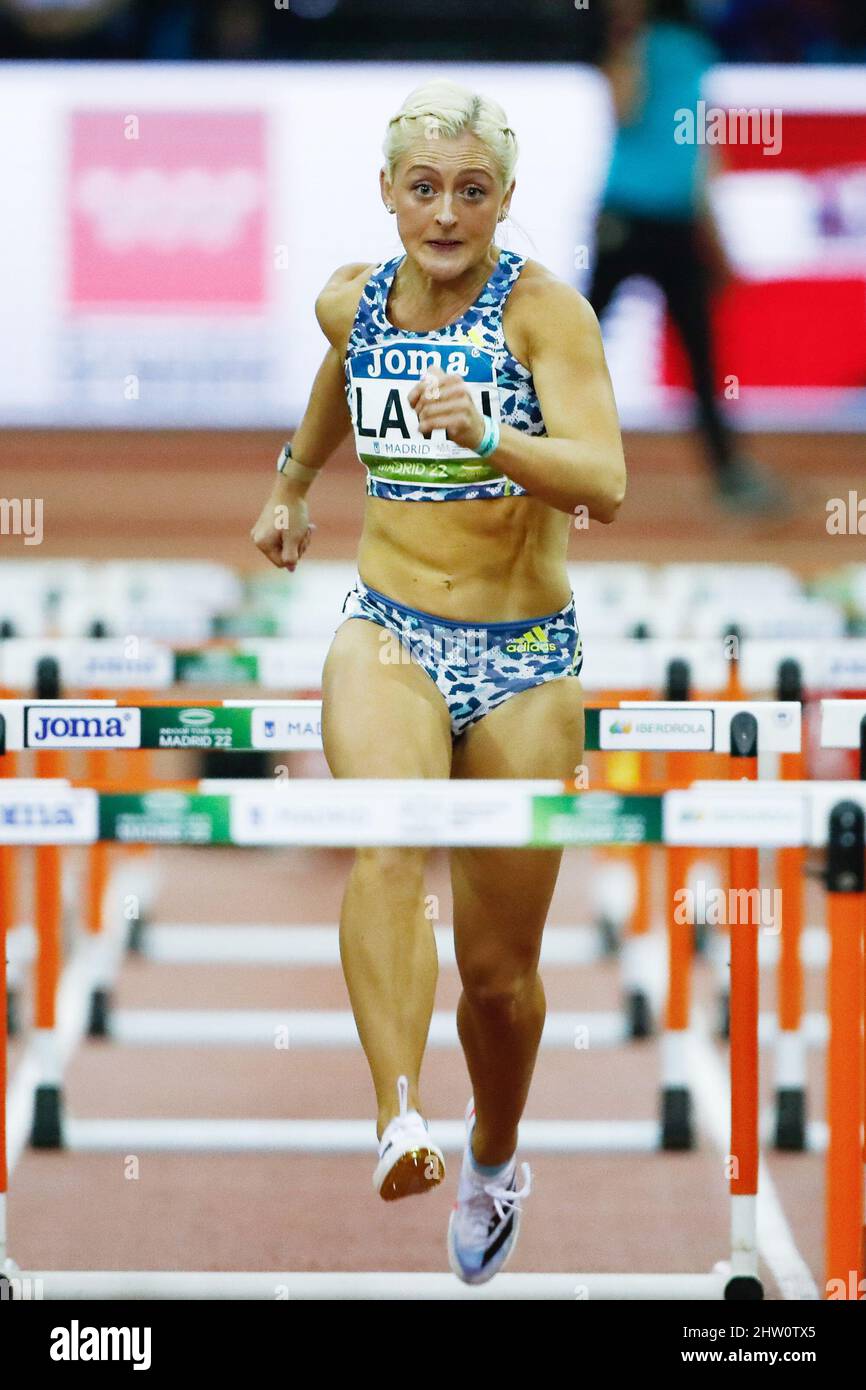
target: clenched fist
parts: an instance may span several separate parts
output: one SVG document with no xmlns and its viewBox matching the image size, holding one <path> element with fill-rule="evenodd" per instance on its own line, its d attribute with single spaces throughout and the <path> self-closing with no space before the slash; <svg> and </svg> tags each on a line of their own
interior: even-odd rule
<svg viewBox="0 0 866 1390">
<path fill-rule="evenodd" d="M 293 572 L 309 544 L 315 525 L 309 522 L 307 504 L 304 498 L 282 491 L 278 483 L 273 490 L 250 534 L 252 541 L 274 565 Z"/>
<path fill-rule="evenodd" d="M 479 413 L 464 382 L 453 373 L 447 373 L 432 365 L 423 379 L 412 389 L 407 398 L 410 405 L 417 415 L 421 432 L 427 437 L 433 429 L 444 429 L 448 439 L 464 448 L 476 451 L 484 435 L 485 423 L 483 416 Z"/>
</svg>

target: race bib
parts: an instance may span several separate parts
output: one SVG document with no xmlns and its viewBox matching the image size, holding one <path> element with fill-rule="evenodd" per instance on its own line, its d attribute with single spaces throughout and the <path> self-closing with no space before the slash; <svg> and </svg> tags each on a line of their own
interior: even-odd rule
<svg viewBox="0 0 866 1390">
<path fill-rule="evenodd" d="M 407 397 L 432 365 L 463 380 L 479 413 L 488 418 L 501 418 L 493 356 L 470 341 L 413 338 L 411 343 L 401 338 L 355 352 L 348 359 L 352 418 L 358 455 L 372 475 L 397 482 L 415 482 L 447 488 L 498 479 L 504 475 L 473 451 L 448 440 L 443 429 L 435 429 L 429 439 L 420 433 L 417 416 Z"/>
</svg>

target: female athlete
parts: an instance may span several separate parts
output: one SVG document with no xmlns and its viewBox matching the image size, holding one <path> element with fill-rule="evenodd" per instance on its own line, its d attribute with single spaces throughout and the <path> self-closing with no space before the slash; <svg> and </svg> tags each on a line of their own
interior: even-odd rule
<svg viewBox="0 0 866 1390">
<path fill-rule="evenodd" d="M 298 431 L 278 460 L 279 475 L 251 536 L 271 562 L 294 572 L 311 536 L 306 495 L 318 472 L 351 428 L 368 474 L 358 568 L 323 670 L 323 744 L 330 770 L 336 778 L 567 778 L 583 758 L 582 649 L 566 567 L 569 529 L 577 514 L 610 524 L 625 495 L 625 467 L 616 410 L 596 318 L 581 294 L 539 264 L 494 243 L 495 226 L 507 216 L 515 186 L 516 140 L 500 105 L 444 80 L 414 90 L 388 125 L 379 187 L 406 253 L 378 264 L 349 264 L 335 271 L 316 300 L 317 319 L 329 343 Z M 561 860 L 561 849 L 454 848 L 450 854 L 455 950 L 462 986 L 456 1024 L 473 1086 L 462 1169 L 448 1233 L 449 1263 L 464 1282 L 483 1283 L 501 1269 L 514 1246 L 530 1173 L 517 1186 L 516 1142 L 545 1018 L 545 994 L 537 971 L 543 929 Z M 373 1186 L 387 1200 L 433 1189 L 444 1177 L 444 1162 L 421 1114 L 419 1075 L 434 1003 L 438 966 L 433 926 L 425 912 L 425 848 L 358 848 L 339 921 L 341 957 L 353 1011 L 377 1095 L 379 1151 Z"/>
</svg>

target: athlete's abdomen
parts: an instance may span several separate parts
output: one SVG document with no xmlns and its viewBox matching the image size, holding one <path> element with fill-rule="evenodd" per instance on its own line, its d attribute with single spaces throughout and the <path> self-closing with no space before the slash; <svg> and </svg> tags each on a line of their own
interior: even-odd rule
<svg viewBox="0 0 866 1390">
<path fill-rule="evenodd" d="M 570 591 L 565 562 L 571 517 L 525 494 L 518 497 L 478 500 L 451 507 L 428 502 L 413 503 L 411 511 L 392 501 L 367 497 L 358 560 L 359 573 L 368 585 L 400 602 L 448 618 L 472 618 L 494 622 L 554 612 L 567 601 Z"/>
</svg>

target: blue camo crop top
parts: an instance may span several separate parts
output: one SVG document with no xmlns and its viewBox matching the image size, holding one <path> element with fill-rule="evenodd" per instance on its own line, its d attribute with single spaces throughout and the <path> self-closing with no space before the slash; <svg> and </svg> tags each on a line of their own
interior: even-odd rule
<svg viewBox="0 0 866 1390">
<path fill-rule="evenodd" d="M 461 318 L 437 330 L 421 333 L 396 328 L 386 317 L 387 297 L 403 255 L 377 265 L 363 290 L 347 346 L 345 363 L 347 395 L 359 459 L 367 468 L 366 493 L 374 497 L 408 501 L 450 501 L 525 495 L 527 490 L 503 475 L 487 460 L 447 439 L 444 430 L 435 430 L 429 440 L 419 433 L 417 417 L 406 398 L 431 364 L 462 376 L 480 413 L 527 432 L 535 436 L 546 433 L 530 370 L 512 356 L 505 343 L 502 320 L 506 300 L 527 258 L 500 247 L 499 262 L 476 300 Z"/>
</svg>

